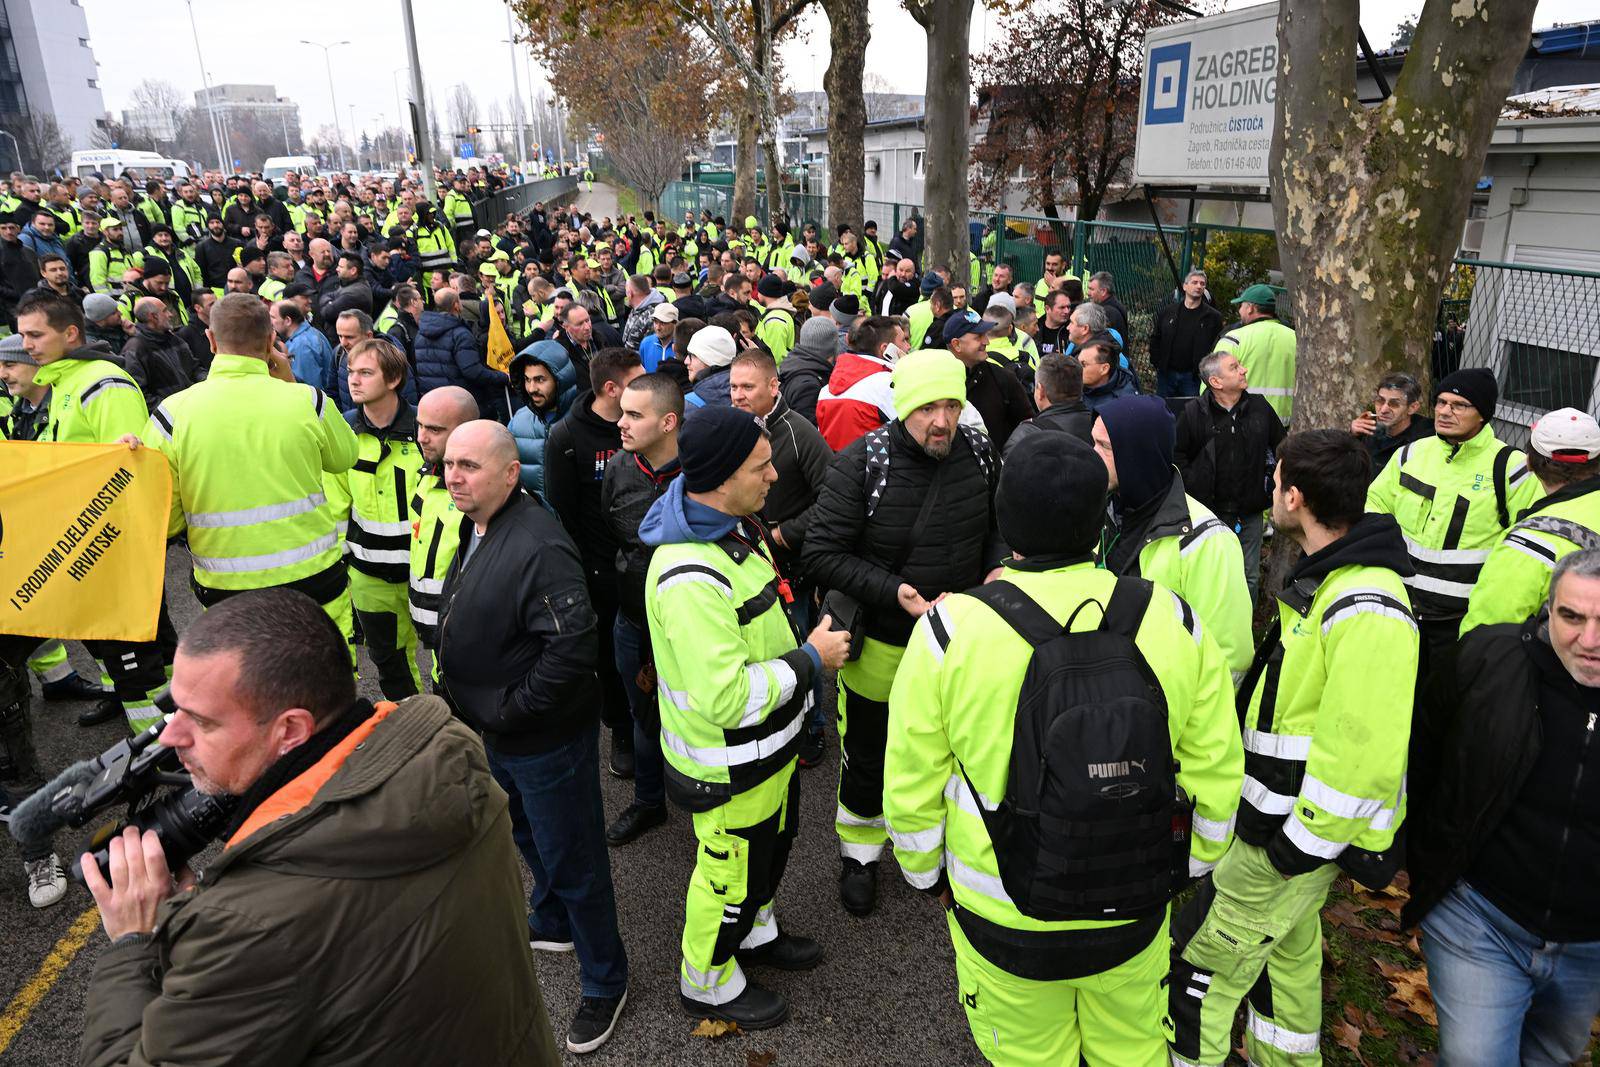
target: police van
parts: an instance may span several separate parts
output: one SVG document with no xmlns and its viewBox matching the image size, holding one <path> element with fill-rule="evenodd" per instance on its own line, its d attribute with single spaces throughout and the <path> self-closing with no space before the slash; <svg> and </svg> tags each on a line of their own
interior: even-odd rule
<svg viewBox="0 0 1600 1067">
<path fill-rule="evenodd" d="M 73 152 L 71 159 L 71 174 L 82 178 L 96 172 L 109 179 L 131 173 L 140 180 L 156 179 L 168 182 L 175 178 L 193 177 L 188 165 L 182 161 L 159 156 L 156 152 L 113 149 L 97 149 Z"/>
</svg>

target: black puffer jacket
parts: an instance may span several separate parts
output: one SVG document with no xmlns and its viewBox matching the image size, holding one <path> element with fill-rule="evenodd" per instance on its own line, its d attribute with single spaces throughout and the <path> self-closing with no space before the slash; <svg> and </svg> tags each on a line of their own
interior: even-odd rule
<svg viewBox="0 0 1600 1067">
<path fill-rule="evenodd" d="M 1208 508 L 1227 515 L 1244 515 L 1266 510 L 1271 504 L 1271 480 L 1276 461 L 1276 450 L 1286 433 L 1280 418 L 1266 399 L 1246 391 L 1231 410 L 1222 408 L 1211 392 L 1189 401 L 1176 420 L 1174 459 L 1189 494 Z"/>
<path fill-rule="evenodd" d="M 827 472 L 801 554 L 808 575 L 820 588 L 836 589 L 856 598 L 868 609 L 866 635 L 888 644 L 905 645 L 915 620 L 900 607 L 896 593 L 902 581 L 913 585 L 925 599 L 974 587 L 999 563 L 1006 551 L 997 531 L 994 502 L 1000 468 L 991 443 L 980 433 L 963 427 L 945 461 L 934 461 L 920 448 L 898 420 L 855 441 L 838 454 Z M 868 516 L 867 451 L 886 442 L 889 456 L 887 478 Z M 915 546 L 899 575 L 891 571 L 930 492 L 938 495 Z"/>
<path fill-rule="evenodd" d="M 1096 417 L 1080 399 L 1050 406 L 1044 411 L 1017 426 L 1005 444 L 1003 452 L 1006 458 L 1010 457 L 1020 442 L 1038 433 L 1047 432 L 1064 432 L 1092 446 L 1092 428 Z"/>
</svg>

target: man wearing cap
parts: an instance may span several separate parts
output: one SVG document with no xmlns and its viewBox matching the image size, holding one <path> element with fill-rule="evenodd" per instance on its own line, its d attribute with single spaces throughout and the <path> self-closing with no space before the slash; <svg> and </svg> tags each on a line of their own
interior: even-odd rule
<svg viewBox="0 0 1600 1067">
<path fill-rule="evenodd" d="M 1461 629 L 1462 636 L 1475 627 L 1496 623 L 1519 623 L 1536 613 L 1547 598 L 1553 569 L 1560 560 L 1576 551 L 1600 548 L 1600 427 L 1593 416 L 1570 407 L 1544 413 L 1533 425 L 1527 463 L 1545 494 L 1516 516 L 1517 522 L 1491 551 L 1472 590 Z"/>
<path fill-rule="evenodd" d="M 798 791 L 792 779 L 815 674 L 842 665 L 850 638 L 825 618 L 802 642 L 787 611 L 793 594 L 773 563 L 762 528 L 750 518 L 760 509 L 775 478 L 768 439 L 753 416 L 727 406 L 691 409 L 679 434 L 678 455 L 682 473 L 647 512 L 639 532 L 642 543 L 654 549 L 646 577 L 646 612 L 654 651 L 668 798 L 691 813 L 698 848 L 686 900 L 679 993 L 685 1010 L 757 1029 L 779 1025 L 789 1016 L 786 998 L 749 980 L 744 969 L 753 965 L 803 971 L 821 962 L 822 945 L 779 930 L 772 903 L 798 829 Z"/>
<path fill-rule="evenodd" d="M 971 311 L 951 316 L 944 322 L 943 337 L 945 347 L 965 366 L 966 405 L 977 412 L 996 448 L 1003 450 L 1013 431 L 1034 413 L 1026 390 L 1017 374 L 990 357 L 987 346 L 989 334 L 1000 324 L 990 318 L 976 319 Z"/>
<path fill-rule="evenodd" d="M 111 293 L 120 291 L 123 285 L 123 275 L 133 264 L 133 258 L 125 247 L 124 239 L 125 225 L 123 220 L 114 216 L 106 216 L 101 225 L 102 240 L 89 252 L 89 287 L 97 293 Z"/>
<path fill-rule="evenodd" d="M 1287 426 L 1292 415 L 1296 369 L 1296 340 L 1294 330 L 1276 318 L 1276 304 L 1279 294 L 1272 286 L 1258 283 L 1248 287 L 1231 302 L 1239 308 L 1240 324 L 1224 332 L 1216 343 L 1216 350 L 1232 352 L 1247 370 L 1253 391 L 1267 399 Z"/>
<path fill-rule="evenodd" d="M 685 356 L 685 362 L 693 387 L 685 401 L 690 407 L 729 406 L 729 367 L 738 351 L 732 333 L 720 326 L 704 326 L 690 338 Z"/>
<path fill-rule="evenodd" d="M 1182 596 L 1212 634 L 1236 680 L 1249 667 L 1252 653 L 1252 606 L 1240 541 L 1233 528 L 1186 492 L 1184 480 L 1174 467 L 1175 423 L 1169 408 L 1160 397 L 1141 396 L 1116 399 L 1099 407 L 1092 431 L 1092 444 L 1106 465 L 1113 494 L 1099 552 L 1100 564 L 1114 574 L 1150 578 Z"/>
<path fill-rule="evenodd" d="M 883 817 L 883 772 L 890 688 L 914 622 L 942 595 L 978 585 L 998 567 L 1004 551 L 996 530 L 993 501 L 1000 456 L 984 434 L 959 423 L 966 398 L 966 367 L 949 352 L 927 350 L 902 357 L 891 372 L 895 421 L 863 435 L 841 451 L 830 466 L 810 520 L 802 555 L 807 574 L 836 601 L 846 598 L 859 605 L 864 639 L 859 656 L 839 673 L 838 724 L 842 748 L 836 827 L 841 843 L 840 899 L 847 910 L 860 917 L 871 913 L 876 899 L 876 864 L 887 839 Z"/>
<path fill-rule="evenodd" d="M 1435 436 L 1400 448 L 1373 482 L 1366 499 L 1367 510 L 1392 515 L 1400 525 L 1416 573 L 1405 579 L 1421 630 L 1422 649 L 1417 682 L 1421 686 L 1434 670 L 1448 667 L 1474 584 L 1488 555 L 1515 519 L 1541 495 L 1537 478 L 1530 477 L 1525 454 L 1498 439 L 1491 424 L 1498 402 L 1498 384 L 1492 370 L 1472 367 L 1448 375 L 1435 386 Z"/>
<path fill-rule="evenodd" d="M 916 623 L 893 686 L 884 777 L 884 816 L 904 878 L 944 906 L 956 956 L 957 975 L 973 1038 L 984 1055 L 995 1063 L 1166 1065 L 1164 982 L 1169 960 L 1166 899 L 1108 922 L 1093 916 L 1043 920 L 1023 913 L 1001 885 L 1012 856 L 996 847 L 982 815 L 1007 794 L 1022 689 L 1039 636 L 1017 627 L 1015 606 L 1077 632 L 1099 629 L 1111 602 L 1130 605 L 1128 634 L 1164 698 L 1168 738 L 1178 783 L 1194 805 L 1187 870 L 1196 876 L 1212 868 L 1227 848 L 1243 778 L 1243 757 L 1228 674 L 1218 649 L 1177 595 L 1153 582 L 1115 578 L 1092 563 L 1106 500 L 1107 473 L 1088 446 L 1065 433 L 1038 433 L 1027 438 L 1007 457 L 997 501 L 999 529 L 1013 553 L 999 581 L 942 599 Z M 1127 841 L 1084 838 L 1084 857 L 1111 884 Z M 1059 872 L 1040 872 L 1038 878 L 1069 892 L 1078 881 Z M 1120 783 L 1139 788 L 1136 775 Z"/>
<path fill-rule="evenodd" d="M 445 194 L 442 201 L 442 216 L 453 230 L 457 242 L 461 241 L 464 236 L 471 232 L 474 226 L 474 218 L 471 203 L 468 197 L 468 182 L 466 177 L 458 174 L 452 181 L 450 189 Z"/>
<path fill-rule="evenodd" d="M 639 344 L 640 361 L 647 373 L 654 373 L 662 359 L 674 359 L 673 335 L 680 318 L 679 309 L 673 304 L 658 302 L 649 315 L 651 331 Z"/>
<path fill-rule="evenodd" d="M 780 363 L 794 346 L 796 330 L 796 311 L 788 298 L 789 288 L 780 275 L 774 272 L 763 277 L 757 286 L 755 299 L 762 306 L 763 310 L 755 332 L 774 359 Z"/>
</svg>

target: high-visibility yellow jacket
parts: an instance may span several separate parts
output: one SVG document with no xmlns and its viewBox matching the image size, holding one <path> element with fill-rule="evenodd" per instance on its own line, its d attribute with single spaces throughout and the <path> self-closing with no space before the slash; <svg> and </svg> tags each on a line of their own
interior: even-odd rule
<svg viewBox="0 0 1600 1067">
<path fill-rule="evenodd" d="M 416 409 L 402 401 L 392 422 L 387 427 L 376 427 L 367 419 L 364 408 L 358 406 L 344 416 L 357 440 L 357 457 L 348 471 L 325 473 L 324 484 L 328 511 L 343 536 L 351 567 L 371 577 L 397 584 L 407 581 L 412 529 L 410 506 L 417 487 L 423 460 L 417 441 Z"/>
<path fill-rule="evenodd" d="M 1577 551 L 1600 547 L 1600 477 L 1565 486 L 1532 504 L 1490 552 L 1471 590 L 1467 613 L 1460 630 L 1462 635 L 1476 626 L 1507 622 L 1522 622 L 1537 612 L 1547 599 L 1554 567 L 1560 560 Z"/>
</svg>

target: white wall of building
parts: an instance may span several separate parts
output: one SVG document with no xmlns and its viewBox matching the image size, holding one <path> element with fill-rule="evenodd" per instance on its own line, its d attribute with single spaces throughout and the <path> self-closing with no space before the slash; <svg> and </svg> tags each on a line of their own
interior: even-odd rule
<svg viewBox="0 0 1600 1067">
<path fill-rule="evenodd" d="M 105 117 L 104 99 L 98 84 L 98 68 L 89 40 L 88 20 L 82 7 L 71 0 L 5 0 L 30 110 L 37 114 L 52 114 L 74 150 L 88 149 L 98 121 Z"/>
</svg>

